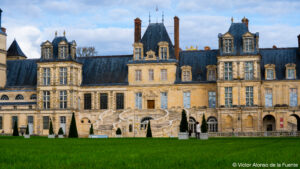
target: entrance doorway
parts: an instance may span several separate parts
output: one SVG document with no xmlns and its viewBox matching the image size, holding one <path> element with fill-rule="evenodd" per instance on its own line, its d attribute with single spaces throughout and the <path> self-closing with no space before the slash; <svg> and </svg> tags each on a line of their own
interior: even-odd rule
<svg viewBox="0 0 300 169">
<path fill-rule="evenodd" d="M 265 131 L 275 131 L 276 129 L 275 120 L 274 116 L 270 115 L 266 115 L 263 119 L 263 126 Z"/>
<path fill-rule="evenodd" d="M 147 100 L 147 108 L 150 109 L 154 109 L 155 107 L 155 100 Z"/>
<path fill-rule="evenodd" d="M 60 129 L 61 127 L 63 131 L 65 135 L 66 133 L 66 117 L 64 116 L 60 116 Z"/>
<path fill-rule="evenodd" d="M 196 122 L 195 118 L 191 117 L 189 117 L 189 132 L 190 136 L 194 137 L 196 132 Z"/>
<path fill-rule="evenodd" d="M 294 131 L 300 131 L 300 118 L 297 114 L 293 114 L 289 116 L 288 119 L 288 126 L 289 130 Z"/>
<path fill-rule="evenodd" d="M 211 132 L 217 132 L 218 130 L 218 123 L 216 118 L 214 117 L 209 117 L 207 121 L 208 127 L 208 131 Z"/>
<path fill-rule="evenodd" d="M 32 135 L 33 133 L 33 116 L 28 116 L 28 124 L 29 134 Z"/>
</svg>

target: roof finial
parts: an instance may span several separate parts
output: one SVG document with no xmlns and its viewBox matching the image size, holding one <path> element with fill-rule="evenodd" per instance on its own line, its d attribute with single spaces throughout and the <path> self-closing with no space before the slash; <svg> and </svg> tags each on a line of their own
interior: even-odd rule
<svg viewBox="0 0 300 169">
<path fill-rule="evenodd" d="M 57 37 L 57 31 L 55 31 L 55 37 Z"/>
<path fill-rule="evenodd" d="M 164 23 L 164 12 L 162 10 L 162 23 Z"/>
<path fill-rule="evenodd" d="M 66 33 L 64 29 L 63 35 L 65 36 Z"/>
<path fill-rule="evenodd" d="M 232 16 L 231 18 L 231 22 L 232 24 L 234 20 Z"/>
<path fill-rule="evenodd" d="M 149 25 L 151 23 L 151 19 L 150 10 L 149 13 Z"/>
</svg>

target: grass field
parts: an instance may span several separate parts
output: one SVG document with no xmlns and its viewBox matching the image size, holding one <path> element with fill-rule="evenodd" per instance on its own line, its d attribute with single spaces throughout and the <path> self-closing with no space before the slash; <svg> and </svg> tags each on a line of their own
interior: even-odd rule
<svg viewBox="0 0 300 169">
<path fill-rule="evenodd" d="M 0 167 L 5 169 L 14 168 L 20 169 L 27 168 L 33 169 L 38 168 L 106 168 L 136 168 L 140 169 L 147 168 L 164 168 L 162 169 L 171 168 L 202 168 L 206 169 L 215 168 L 233 168 L 232 163 L 278 163 L 293 163 L 300 164 L 300 138 L 211 138 L 206 141 L 193 139 L 187 140 L 181 140 L 165 138 L 155 138 L 149 139 L 145 138 L 93 139 L 49 139 L 42 137 L 33 137 L 30 139 L 11 137 L 0 137 Z"/>
</svg>

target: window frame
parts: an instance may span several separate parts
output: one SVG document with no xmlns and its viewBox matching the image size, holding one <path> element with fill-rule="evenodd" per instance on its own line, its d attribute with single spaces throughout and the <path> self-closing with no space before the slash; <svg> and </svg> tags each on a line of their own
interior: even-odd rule
<svg viewBox="0 0 300 169">
<path fill-rule="evenodd" d="M 50 95 L 51 95 L 50 91 L 43 91 L 43 109 L 50 109 Z"/>
<path fill-rule="evenodd" d="M 264 93 L 265 97 L 265 107 L 273 107 L 273 89 L 271 88 L 265 88 L 265 95 Z"/>
<path fill-rule="evenodd" d="M 232 107 L 233 103 L 232 89 L 234 88 L 230 87 L 225 87 L 225 97 L 224 95 L 225 99 L 225 107 Z"/>
<path fill-rule="evenodd" d="M 67 85 L 68 84 L 67 80 L 68 76 L 68 71 L 67 67 L 60 67 L 59 72 L 60 85 Z"/>
<path fill-rule="evenodd" d="M 246 101 L 246 106 L 248 106 L 249 107 L 254 105 L 254 90 L 253 92 L 254 88 L 253 86 L 246 86 L 245 92 L 247 93 L 245 93 L 246 99 L 245 97 Z"/>
<path fill-rule="evenodd" d="M 43 77 L 42 76 L 43 80 L 43 85 L 46 86 L 52 85 L 51 84 L 51 69 L 49 68 L 43 68 L 43 75 L 42 73 Z"/>
<path fill-rule="evenodd" d="M 50 117 L 48 116 L 43 116 L 43 130 L 48 130 L 50 127 Z"/>
<path fill-rule="evenodd" d="M 142 99 L 143 101 L 142 97 L 142 95 L 143 97 L 142 92 L 138 92 L 136 93 L 135 94 L 135 108 L 138 109 L 142 109 Z"/>
<path fill-rule="evenodd" d="M 224 38 L 223 42 L 224 44 L 223 52 L 226 54 L 229 54 L 233 52 L 233 38 Z"/>
<path fill-rule="evenodd" d="M 233 63 L 231 62 L 224 62 L 224 80 L 233 80 Z"/>
<path fill-rule="evenodd" d="M 136 71 L 135 69 L 135 81 L 139 82 L 142 81 L 142 70 L 141 69 L 137 69 Z"/>
<path fill-rule="evenodd" d="M 168 80 L 167 69 L 161 69 L 161 81 L 167 81 Z"/>
<path fill-rule="evenodd" d="M 149 77 L 149 81 L 154 81 L 154 70 L 153 69 L 149 69 L 148 72 Z"/>
<path fill-rule="evenodd" d="M 92 94 L 90 93 L 84 93 L 84 110 L 91 110 L 92 108 Z"/>
<path fill-rule="evenodd" d="M 254 78 L 254 62 L 252 61 L 248 61 L 244 63 L 244 74 L 245 80 L 253 80 Z"/>
<path fill-rule="evenodd" d="M 108 94 L 106 93 L 100 93 L 100 108 L 101 110 L 105 110 L 108 109 Z"/>
<path fill-rule="evenodd" d="M 216 108 L 216 91 L 209 91 L 208 94 L 208 104 L 209 108 Z"/>
<path fill-rule="evenodd" d="M 68 95 L 66 90 L 61 90 L 60 93 L 60 97 L 59 95 L 60 99 L 60 109 L 67 109 L 68 105 L 67 107 L 67 100 L 68 102 L 67 95 Z"/>
<path fill-rule="evenodd" d="M 119 110 L 120 110 L 124 109 L 125 105 L 124 103 L 125 99 L 124 93 L 116 93 L 116 109 Z"/>
<path fill-rule="evenodd" d="M 296 88 L 290 88 L 289 91 L 289 106 L 292 107 L 297 107 L 298 105 L 298 89 Z"/>
</svg>

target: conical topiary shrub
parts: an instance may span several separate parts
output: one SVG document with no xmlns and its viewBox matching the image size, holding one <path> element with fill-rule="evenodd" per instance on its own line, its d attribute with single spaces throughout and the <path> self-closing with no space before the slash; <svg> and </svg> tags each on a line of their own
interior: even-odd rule
<svg viewBox="0 0 300 169">
<path fill-rule="evenodd" d="M 63 129 L 60 127 L 58 133 L 58 135 L 64 135 Z"/>
<path fill-rule="evenodd" d="M 203 114 L 202 122 L 201 127 L 201 132 L 203 133 L 207 133 L 208 129 L 208 125 L 205 119 L 205 114 Z"/>
<path fill-rule="evenodd" d="M 148 138 L 152 138 L 152 134 L 151 127 L 150 120 L 149 120 L 147 128 L 147 132 L 146 137 Z"/>
<path fill-rule="evenodd" d="M 182 111 L 182 116 L 180 124 L 180 132 L 187 132 L 188 130 L 188 125 L 187 118 L 185 110 Z"/>
<path fill-rule="evenodd" d="M 25 134 L 28 135 L 29 135 L 29 126 L 27 125 Z"/>
<path fill-rule="evenodd" d="M 18 128 L 17 121 L 15 121 L 14 124 L 13 132 L 13 136 L 19 136 Z"/>
<path fill-rule="evenodd" d="M 49 131 L 49 135 L 53 135 L 54 133 L 53 129 L 52 120 L 50 118 L 50 124 Z"/>
<path fill-rule="evenodd" d="M 69 138 L 78 138 L 78 134 L 76 124 L 75 115 L 73 111 L 70 127 L 69 132 Z"/>
<path fill-rule="evenodd" d="M 93 124 L 91 124 L 89 133 L 90 135 L 94 135 Z"/>
</svg>

